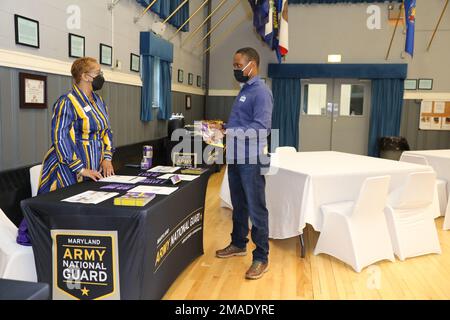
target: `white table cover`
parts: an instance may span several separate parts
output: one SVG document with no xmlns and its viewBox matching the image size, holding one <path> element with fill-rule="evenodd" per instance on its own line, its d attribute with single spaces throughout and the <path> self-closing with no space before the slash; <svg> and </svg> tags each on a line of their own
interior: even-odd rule
<svg viewBox="0 0 450 320">
<path fill-rule="evenodd" d="M 275 239 L 283 239 L 298 236 L 302 233 L 306 223 L 311 224 L 316 231 L 320 231 L 322 226 L 322 215 L 320 205 L 343 201 L 352 201 L 356 199 L 364 180 L 369 177 L 387 175 L 391 175 L 390 191 L 402 186 L 409 174 L 415 172 L 434 171 L 431 167 L 409 163 L 330 151 L 321 152 L 301 152 L 289 154 L 283 154 L 276 165 L 277 173 L 273 175 L 266 175 L 266 199 L 269 212 L 269 237 Z M 220 195 L 223 206 L 232 208 L 227 174 L 225 174 Z M 435 194 L 435 199 L 430 213 L 436 218 L 440 215 L 437 194 Z"/>
</svg>

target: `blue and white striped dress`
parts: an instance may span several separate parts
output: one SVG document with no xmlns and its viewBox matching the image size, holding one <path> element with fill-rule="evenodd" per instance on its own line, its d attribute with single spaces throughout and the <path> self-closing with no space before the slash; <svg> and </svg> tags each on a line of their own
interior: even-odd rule
<svg viewBox="0 0 450 320">
<path fill-rule="evenodd" d="M 77 174 L 83 168 L 95 170 L 99 170 L 101 162 L 105 159 L 111 160 L 113 151 L 112 140 L 112 132 L 106 106 L 101 97 L 93 92 L 94 104 L 75 84 L 72 90 L 58 99 L 54 106 L 51 134 L 53 144 L 44 159 L 40 178 L 38 194 L 44 193 L 74 184 L 78 182 Z"/>
<path fill-rule="evenodd" d="M 107 108 L 102 98 L 93 92 L 93 102 L 74 84 L 72 90 L 59 98 L 53 107 L 52 125 L 51 130 L 52 145 L 44 158 L 39 183 L 38 194 L 45 193 L 72 185 L 84 179 L 77 174 L 83 169 L 99 170 L 101 162 L 105 159 L 112 160 L 113 151 L 113 138 Z M 28 235 L 28 226 L 24 218 L 18 230 L 17 243 L 24 245 L 31 245 Z"/>
</svg>

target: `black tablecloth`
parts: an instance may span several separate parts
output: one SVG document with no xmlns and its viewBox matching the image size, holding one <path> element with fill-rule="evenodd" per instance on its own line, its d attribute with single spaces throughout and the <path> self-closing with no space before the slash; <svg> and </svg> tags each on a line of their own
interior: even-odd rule
<svg viewBox="0 0 450 320">
<path fill-rule="evenodd" d="M 49 291 L 49 285 L 45 283 L 37 283 L 20 281 L 4 279 L 0 279 L 0 300 L 46 300 L 50 298 Z"/>
<path fill-rule="evenodd" d="M 61 200 L 88 190 L 99 190 L 105 183 L 87 182 L 81 183 L 22 201 L 21 205 L 29 225 L 39 282 L 49 283 L 53 293 L 53 298 L 66 298 L 91 299 L 95 298 L 114 299 L 160 299 L 176 278 L 192 261 L 203 253 L 203 218 L 205 197 L 209 170 L 191 182 L 181 182 L 177 191 L 167 196 L 159 195 L 144 207 L 133 207 L 115 206 L 112 198 L 96 205 L 64 202 Z M 140 171 L 136 169 L 129 169 L 119 174 L 137 175 Z M 127 191 L 119 191 L 123 194 Z"/>
</svg>

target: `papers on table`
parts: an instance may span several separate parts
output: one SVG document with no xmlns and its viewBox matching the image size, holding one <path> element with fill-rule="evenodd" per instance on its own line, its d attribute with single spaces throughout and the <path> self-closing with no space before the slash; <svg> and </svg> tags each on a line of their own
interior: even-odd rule
<svg viewBox="0 0 450 320">
<path fill-rule="evenodd" d="M 113 192 L 91 191 L 87 191 L 77 195 L 64 199 L 61 201 L 76 203 L 93 204 L 97 204 L 115 196 L 119 195 L 119 193 Z"/>
<path fill-rule="evenodd" d="M 193 181 L 194 179 L 198 178 L 198 176 L 190 175 L 178 174 L 178 175 L 182 181 Z M 159 179 L 170 179 L 175 174 L 165 174 L 158 177 L 156 178 Z"/>
<path fill-rule="evenodd" d="M 138 186 L 128 191 L 129 192 L 149 193 L 153 193 L 161 195 L 169 195 L 178 189 L 178 187 L 169 187 L 151 186 Z"/>
<path fill-rule="evenodd" d="M 113 175 L 112 176 L 100 179 L 98 182 L 115 183 L 122 183 L 133 184 L 137 183 L 146 179 L 146 177 L 134 176 L 133 176 Z"/>
<path fill-rule="evenodd" d="M 157 166 L 153 168 L 152 168 L 146 171 L 150 172 L 167 173 L 173 173 L 180 169 L 180 167 L 164 166 Z"/>
</svg>

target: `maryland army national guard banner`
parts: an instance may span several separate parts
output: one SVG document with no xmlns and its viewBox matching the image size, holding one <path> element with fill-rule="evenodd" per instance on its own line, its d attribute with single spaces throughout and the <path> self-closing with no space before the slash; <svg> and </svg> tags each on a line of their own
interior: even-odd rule
<svg viewBox="0 0 450 320">
<path fill-rule="evenodd" d="M 210 172 L 208 170 L 192 181 L 182 181 L 177 184 L 178 190 L 167 196 L 158 195 L 144 207 L 115 206 L 112 198 L 95 205 L 60 201 L 89 190 L 101 191 L 102 182 L 84 182 L 21 201 L 21 205 L 29 225 L 29 232 L 32 242 L 38 281 L 50 284 L 52 298 L 57 299 L 79 299 L 83 300 L 98 299 L 161 299 L 180 273 L 193 261 L 203 253 L 203 236 L 204 208 L 206 188 Z M 137 170 L 130 169 L 119 174 L 136 175 Z"/>
<path fill-rule="evenodd" d="M 78 299 L 82 300 L 103 299 L 120 299 L 118 255 L 117 231 L 109 231 L 70 230 L 51 230 L 52 241 L 53 280 L 53 299 Z"/>
</svg>

